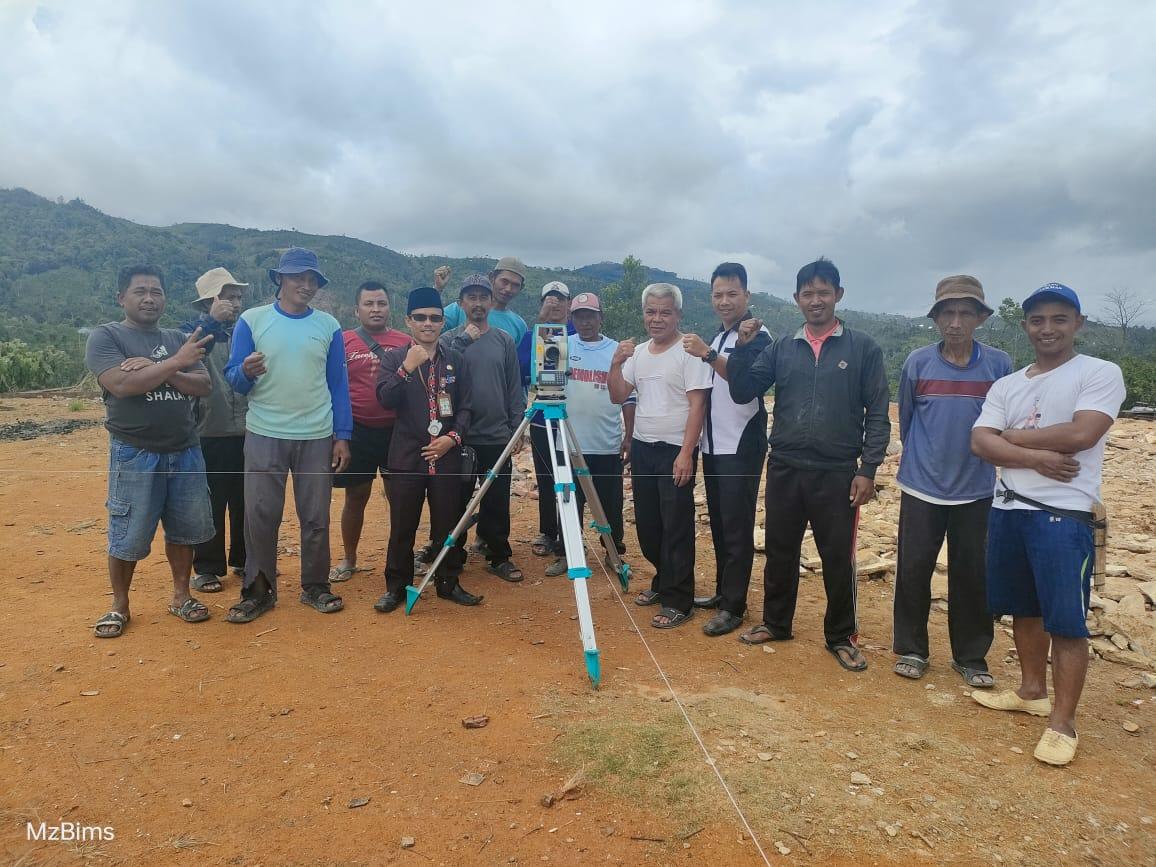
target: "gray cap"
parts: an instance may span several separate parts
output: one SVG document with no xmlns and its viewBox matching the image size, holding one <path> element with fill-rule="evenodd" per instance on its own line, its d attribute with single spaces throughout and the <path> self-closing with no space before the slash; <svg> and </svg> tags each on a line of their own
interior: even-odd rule
<svg viewBox="0 0 1156 867">
<path fill-rule="evenodd" d="M 525 265 L 519 258 L 512 256 L 507 256 L 499 259 L 494 269 L 496 271 L 509 271 L 518 274 L 522 279 L 524 283 L 527 278 Z"/>
<path fill-rule="evenodd" d="M 465 294 L 470 288 L 483 288 L 488 292 L 492 294 L 492 285 L 489 279 L 485 274 L 475 273 L 467 276 L 464 280 L 459 291 L 459 298 Z"/>
</svg>

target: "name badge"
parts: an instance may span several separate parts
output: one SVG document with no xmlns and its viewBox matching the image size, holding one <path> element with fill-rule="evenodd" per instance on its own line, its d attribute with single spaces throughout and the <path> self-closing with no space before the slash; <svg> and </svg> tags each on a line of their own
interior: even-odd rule
<svg viewBox="0 0 1156 867">
<path fill-rule="evenodd" d="M 445 391 L 439 393 L 437 400 L 439 415 L 443 417 L 449 417 L 453 415 L 453 408 L 451 398 Z"/>
<path fill-rule="evenodd" d="M 437 437 L 441 433 L 443 426 L 440 421 L 435 420 L 430 422 L 427 428 L 428 433 L 433 437 Z"/>
</svg>

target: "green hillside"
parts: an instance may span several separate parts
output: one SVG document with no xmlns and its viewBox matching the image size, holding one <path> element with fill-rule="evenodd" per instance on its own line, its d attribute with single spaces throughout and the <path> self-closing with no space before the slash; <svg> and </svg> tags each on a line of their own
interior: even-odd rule
<svg viewBox="0 0 1156 867">
<path fill-rule="evenodd" d="M 353 294 L 358 283 L 371 278 L 381 281 L 396 295 L 418 285 L 430 285 L 435 266 L 448 263 L 454 270 L 451 286 L 471 271 L 489 272 L 496 258 L 453 258 L 409 255 L 347 236 L 320 236 L 289 230 L 267 231 L 196 222 L 155 228 L 109 216 L 79 200 L 54 202 L 22 189 L 0 190 L 0 391 L 68 384 L 83 375 L 81 328 L 120 317 L 115 301 L 115 274 L 123 265 L 144 262 L 160 265 L 166 272 L 169 294 L 168 325 L 189 316 L 195 278 L 210 268 L 222 265 L 251 286 L 245 304 L 266 303 L 273 290 L 266 273 L 289 245 L 306 246 L 317 253 L 330 282 L 315 303 L 352 325 Z M 575 292 L 596 290 L 603 298 L 609 335 L 638 338 L 643 334 L 638 298 L 644 283 L 663 280 L 680 286 L 684 293 L 684 329 L 709 337 L 716 327 L 705 282 L 685 279 L 627 257 L 623 263 L 603 262 L 572 269 L 530 267 L 527 289 L 513 305 L 530 322 L 536 313 L 538 287 L 551 280 L 562 280 Z M 1156 404 L 1156 329 L 1131 329 L 1127 357 L 1121 358 L 1119 332 L 1091 323 L 1082 336 L 1082 351 L 1122 361 L 1128 377 L 1131 401 Z M 893 382 L 909 351 L 935 339 L 927 319 L 845 310 L 840 315 L 880 341 Z M 794 331 L 801 319 L 792 302 L 767 294 L 755 294 L 753 309 L 776 336 Z M 993 316 L 982 337 L 1011 351 L 1022 363 L 1028 352 L 1018 326 L 1018 309 L 1010 301 L 1003 318 Z M 495 251 L 496 255 L 519 252 L 515 249 Z"/>
</svg>

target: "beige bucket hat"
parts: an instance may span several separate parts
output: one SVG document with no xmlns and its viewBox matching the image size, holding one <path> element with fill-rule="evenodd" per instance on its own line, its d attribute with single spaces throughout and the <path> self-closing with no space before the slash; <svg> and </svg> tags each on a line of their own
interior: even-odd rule
<svg viewBox="0 0 1156 867">
<path fill-rule="evenodd" d="M 194 303 L 209 302 L 216 299 L 222 290 L 228 286 L 235 286 L 242 289 L 247 288 L 250 284 L 237 281 L 229 271 L 221 266 L 210 270 L 199 277 L 195 283 L 197 298 Z"/>
</svg>

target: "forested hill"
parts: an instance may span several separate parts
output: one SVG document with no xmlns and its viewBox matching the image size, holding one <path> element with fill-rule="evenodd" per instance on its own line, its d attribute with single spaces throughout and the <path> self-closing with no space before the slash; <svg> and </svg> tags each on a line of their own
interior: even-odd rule
<svg viewBox="0 0 1156 867">
<path fill-rule="evenodd" d="M 122 265 L 145 262 L 161 265 L 167 276 L 169 325 L 189 315 L 195 278 L 210 268 L 224 265 L 239 279 L 252 284 L 244 302 L 249 306 L 269 300 L 272 288 L 266 273 L 286 247 L 297 244 L 315 250 L 331 282 L 315 302 L 350 326 L 355 287 L 365 279 L 380 279 L 396 298 L 416 285 L 430 285 L 434 268 L 443 263 L 452 266 L 451 290 L 467 273 L 489 271 L 498 256 L 520 252 L 514 248 L 472 258 L 409 255 L 350 237 L 310 235 L 290 229 L 269 231 L 196 223 L 153 228 L 105 214 L 79 200 L 54 202 L 22 189 L 0 190 L 0 391 L 64 384 L 80 378 L 82 341 L 77 329 L 120 317 L 115 301 L 115 276 Z M 575 292 L 598 291 L 606 309 L 606 332 L 617 337 L 640 337 L 643 333 L 637 297 L 646 282 L 671 281 L 685 290 L 684 329 L 708 336 L 716 330 L 707 284 L 644 265 L 629 255 L 622 263 L 603 262 L 571 270 L 530 266 L 526 290 L 514 307 L 530 322 L 537 310 L 537 291 L 547 280 L 562 280 Z M 934 339 L 928 319 L 840 310 L 849 324 L 873 335 L 882 346 L 893 381 L 907 352 Z M 776 336 L 796 328 L 801 318 L 792 303 L 753 287 L 755 312 Z M 1012 301 L 1003 318 L 993 317 L 984 337 L 1024 359 L 1027 348 L 1018 328 L 1018 311 Z M 1091 325 L 1084 332 L 1083 351 L 1110 357 L 1120 356 L 1120 334 L 1103 326 Z M 1154 329 L 1131 329 L 1127 340 L 1133 368 L 1148 362 L 1156 345 Z M 1134 400 L 1156 403 L 1156 360 L 1130 377 Z M 794 288 L 779 287 L 784 296 Z"/>
</svg>

